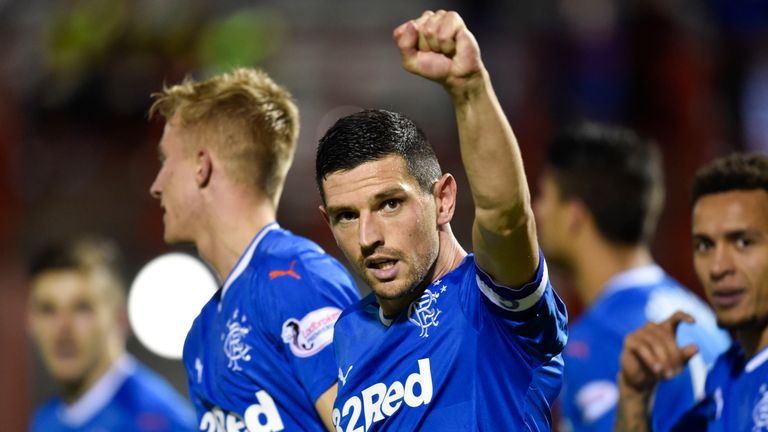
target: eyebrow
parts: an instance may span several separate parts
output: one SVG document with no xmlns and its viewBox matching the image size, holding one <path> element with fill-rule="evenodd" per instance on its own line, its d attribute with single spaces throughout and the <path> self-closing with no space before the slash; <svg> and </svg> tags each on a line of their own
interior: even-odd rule
<svg viewBox="0 0 768 432">
<path fill-rule="evenodd" d="M 386 199 L 400 194 L 405 192 L 405 189 L 401 187 L 392 187 L 377 193 L 372 196 L 369 200 L 369 202 L 379 202 Z M 344 205 L 340 206 L 332 206 L 326 205 L 326 211 L 330 214 L 334 214 L 345 211 L 354 211 L 354 208 L 349 206 Z"/>
</svg>

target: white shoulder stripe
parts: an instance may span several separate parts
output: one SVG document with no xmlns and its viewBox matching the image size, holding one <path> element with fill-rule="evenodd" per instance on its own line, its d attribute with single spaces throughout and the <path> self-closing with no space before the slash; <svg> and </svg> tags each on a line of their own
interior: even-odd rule
<svg viewBox="0 0 768 432">
<path fill-rule="evenodd" d="M 503 309 L 514 312 L 520 312 L 529 309 L 535 305 L 543 295 L 548 284 L 548 272 L 546 263 L 542 258 L 541 263 L 543 267 L 542 278 L 536 290 L 529 295 L 521 299 L 509 300 L 504 298 L 498 294 L 490 287 L 478 276 L 476 276 L 477 283 L 482 293 L 496 305 Z M 501 287 L 509 290 L 514 291 L 511 288 Z"/>
</svg>

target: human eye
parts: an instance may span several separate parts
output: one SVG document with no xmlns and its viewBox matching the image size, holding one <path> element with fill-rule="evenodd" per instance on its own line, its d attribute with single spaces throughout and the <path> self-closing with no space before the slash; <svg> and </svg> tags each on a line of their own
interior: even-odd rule
<svg viewBox="0 0 768 432">
<path fill-rule="evenodd" d="M 711 249 L 715 245 L 711 240 L 707 238 L 698 237 L 693 240 L 694 251 L 697 253 L 703 253 Z"/>
<path fill-rule="evenodd" d="M 735 239 L 735 244 L 738 249 L 743 249 L 747 248 L 753 244 L 754 244 L 754 242 L 750 237 L 746 236 L 740 236 Z"/>
<path fill-rule="evenodd" d="M 391 212 L 395 211 L 399 209 L 402 203 L 402 201 L 398 199 L 389 199 L 384 201 L 382 204 L 382 209 L 387 212 Z"/>
<path fill-rule="evenodd" d="M 348 223 L 353 220 L 355 219 L 355 215 L 353 212 L 349 211 L 342 211 L 340 212 L 339 212 L 334 215 L 334 219 L 335 223 Z"/>
</svg>

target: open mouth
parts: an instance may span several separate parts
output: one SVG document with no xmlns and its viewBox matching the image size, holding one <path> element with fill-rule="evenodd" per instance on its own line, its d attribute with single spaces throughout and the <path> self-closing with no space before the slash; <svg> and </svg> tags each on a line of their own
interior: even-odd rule
<svg viewBox="0 0 768 432">
<path fill-rule="evenodd" d="M 385 260 L 383 261 L 369 262 L 368 267 L 373 269 L 382 270 L 388 269 L 392 267 L 396 264 L 396 260 Z"/>
<path fill-rule="evenodd" d="M 721 310 L 734 307 L 740 303 L 746 294 L 746 290 L 741 288 L 726 288 L 715 290 L 712 295 L 712 302 L 714 307 Z"/>
<path fill-rule="evenodd" d="M 374 278 L 381 281 L 393 280 L 397 275 L 399 267 L 399 260 L 391 258 L 374 258 L 365 260 L 365 265 Z"/>
</svg>

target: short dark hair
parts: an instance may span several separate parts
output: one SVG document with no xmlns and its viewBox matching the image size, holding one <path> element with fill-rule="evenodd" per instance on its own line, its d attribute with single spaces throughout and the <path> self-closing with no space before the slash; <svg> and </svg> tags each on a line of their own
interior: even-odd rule
<svg viewBox="0 0 768 432">
<path fill-rule="evenodd" d="M 567 129 L 554 139 L 547 156 L 547 163 L 553 169 L 554 179 L 564 199 L 579 198 L 591 212 L 600 233 L 611 242 L 622 244 L 636 244 L 649 241 L 657 222 L 664 198 L 663 175 L 660 153 L 655 145 L 641 138 L 635 133 L 623 127 L 588 122 L 584 122 Z"/>
<path fill-rule="evenodd" d="M 103 271 L 109 278 L 112 284 L 118 288 L 123 297 L 126 291 L 125 282 L 125 268 L 122 253 L 115 242 L 103 237 L 92 235 L 86 235 L 77 238 L 50 244 L 42 248 L 29 260 L 28 273 L 33 278 L 38 276 L 47 271 L 68 270 L 87 273 L 95 271 Z"/>
<path fill-rule="evenodd" d="M 727 156 L 717 159 L 699 169 L 694 178 L 692 186 L 692 204 L 696 203 L 702 196 L 712 194 L 737 190 L 747 190 L 762 189 L 768 191 L 768 155 L 757 153 L 733 153 Z"/>
<path fill-rule="evenodd" d="M 320 140 L 316 155 L 316 181 L 324 203 L 325 197 L 322 182 L 331 173 L 350 170 L 364 163 L 379 160 L 391 155 L 397 155 L 405 160 L 408 172 L 425 192 L 430 193 L 435 182 L 443 175 L 434 150 L 427 140 L 422 130 L 410 119 L 399 113 L 378 109 L 376 110 L 365 110 L 339 119 Z"/>
</svg>

